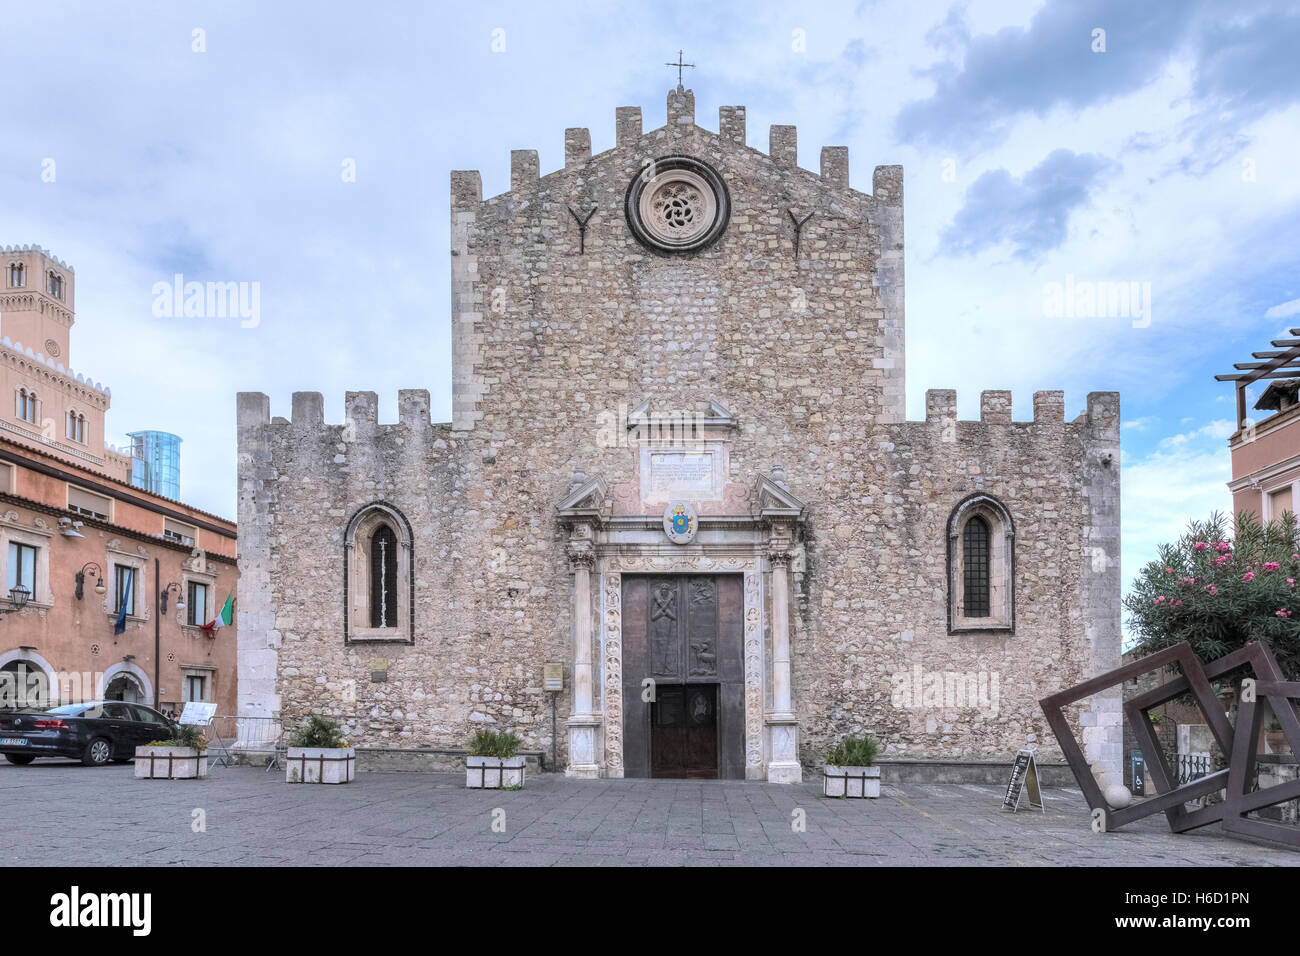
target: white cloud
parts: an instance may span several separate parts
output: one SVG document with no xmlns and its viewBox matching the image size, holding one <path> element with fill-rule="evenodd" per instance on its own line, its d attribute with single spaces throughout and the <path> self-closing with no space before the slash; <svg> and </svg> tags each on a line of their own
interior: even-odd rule
<svg viewBox="0 0 1300 956">
<path fill-rule="evenodd" d="M 1236 430 L 1230 420 L 1216 419 L 1203 426 L 1190 432 L 1176 434 L 1162 438 L 1159 443 L 1159 449 L 1164 450 L 1178 448 L 1205 439 L 1211 439 L 1221 442 L 1227 440 Z M 1218 452 L 1227 459 L 1227 450 L 1220 447 Z"/>
<path fill-rule="evenodd" d="M 1153 416 L 1144 416 L 1138 418 L 1122 421 L 1121 429 L 1142 432 L 1146 431 L 1148 427 L 1160 421 L 1159 417 Z"/>
<path fill-rule="evenodd" d="M 1283 318 L 1295 314 L 1300 313 L 1300 297 L 1269 308 L 1265 313 L 1265 318 Z"/>
</svg>

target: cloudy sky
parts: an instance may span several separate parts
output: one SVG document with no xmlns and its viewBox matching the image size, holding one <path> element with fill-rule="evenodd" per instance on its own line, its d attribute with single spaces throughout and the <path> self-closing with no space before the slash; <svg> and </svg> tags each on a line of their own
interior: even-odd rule
<svg viewBox="0 0 1300 956">
<path fill-rule="evenodd" d="M 1082 411 L 1088 390 L 1120 390 L 1124 409 L 1124 572 L 1126 579 L 1191 517 L 1226 508 L 1233 389 L 1212 379 L 1300 321 L 1299 229 L 1300 11 L 1291 3 L 1146 0 L 822 3 L 794 13 L 788 3 L 307 3 L 43 3 L 9 5 L 0 44 L 9 89 L 0 125 L 0 244 L 37 243 L 76 267 L 78 316 L 70 364 L 113 387 L 110 439 L 142 427 L 183 435 L 182 496 L 200 507 L 233 516 L 235 497 L 234 392 L 261 389 L 284 416 L 294 389 L 324 391 L 328 420 L 340 421 L 345 389 L 378 391 L 382 419 L 395 420 L 398 387 L 429 387 L 437 419 L 449 420 L 448 170 L 480 168 L 487 196 L 507 189 L 509 149 L 538 148 L 544 173 L 563 165 L 563 128 L 590 126 L 594 152 L 613 146 L 615 106 L 642 105 L 647 129 L 661 125 L 674 72 L 662 65 L 684 47 L 700 123 L 714 129 L 719 104 L 747 105 L 749 144 L 766 151 L 769 124 L 797 124 L 802 165 L 816 170 L 822 145 L 849 146 L 852 185 L 869 192 L 874 164 L 903 163 L 906 172 L 908 417 L 921 418 L 926 387 L 957 387 L 962 417 L 977 418 L 980 389 L 1012 388 L 1017 418 L 1031 418 L 1034 389 L 1064 388 L 1070 418 Z M 153 286 L 180 272 L 187 280 L 260 283 L 260 321 L 155 316 Z M 1051 288 L 1105 282 L 1138 290 L 1128 314 L 1064 315 L 1052 307 Z"/>
</svg>

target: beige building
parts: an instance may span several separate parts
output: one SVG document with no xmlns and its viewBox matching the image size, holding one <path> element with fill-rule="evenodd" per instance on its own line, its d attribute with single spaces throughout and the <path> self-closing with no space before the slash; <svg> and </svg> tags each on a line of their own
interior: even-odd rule
<svg viewBox="0 0 1300 956">
<path fill-rule="evenodd" d="M 593 156 L 587 129 L 565 131 L 565 167 L 541 176 L 535 150 L 513 152 L 509 192 L 485 199 L 478 172 L 451 173 L 452 422 L 431 423 L 428 391 L 400 390 L 398 422 L 379 423 L 375 393 L 348 392 L 345 421 L 327 425 L 319 393 L 295 393 L 291 417 L 273 417 L 266 394 L 239 395 L 240 711 L 298 721 L 310 710 L 338 716 L 361 747 L 403 751 L 459 749 L 477 727 L 511 728 L 574 776 L 694 776 L 795 781 L 822 762 L 825 747 L 847 733 L 874 734 L 889 760 L 946 763 L 975 775 L 1029 746 L 1060 757 L 1037 700 L 1119 663 L 1119 402 L 1116 393 L 1090 393 L 1081 415 L 1067 422 L 1062 392 L 1035 393 L 1033 421 L 1013 421 L 1009 392 L 984 392 L 979 421 L 959 421 L 954 391 L 927 391 L 925 420 L 905 416 L 903 169 L 879 165 L 854 188 L 846 148 L 824 147 L 819 172 L 798 166 L 795 127 L 772 126 L 766 153 L 748 146 L 745 107 L 723 107 L 715 131 L 696 124 L 693 92 L 678 87 L 667 95 L 667 123 L 646 131 L 639 107 L 617 110 L 615 147 Z M 1118 688 L 1072 713 L 1091 759 L 1117 775 L 1121 752 Z M 546 663 L 562 665 L 557 741 L 543 673 Z"/>
<path fill-rule="evenodd" d="M 134 701 L 177 711 L 189 700 L 216 702 L 219 714 L 233 713 L 236 700 L 236 627 L 203 630 L 237 584 L 235 523 L 130 484 L 130 460 L 105 445 L 105 414 L 109 406 L 110 390 L 70 368 L 70 331 L 74 322 L 75 274 L 70 266 L 37 247 L 6 247 L 0 254 L 4 283 L 0 293 L 0 391 L 12 396 L 13 406 L 0 405 L 0 579 L 0 706 L 106 698 Z"/>
</svg>

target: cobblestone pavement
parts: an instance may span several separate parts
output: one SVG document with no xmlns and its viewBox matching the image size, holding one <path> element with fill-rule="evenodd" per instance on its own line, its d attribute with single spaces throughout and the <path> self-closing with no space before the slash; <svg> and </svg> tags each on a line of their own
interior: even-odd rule
<svg viewBox="0 0 1300 956">
<path fill-rule="evenodd" d="M 576 781 L 552 774 L 529 776 L 526 791 L 466 791 L 461 775 L 364 772 L 349 786 L 288 785 L 275 771 L 216 767 L 207 781 L 136 781 L 129 765 L 98 769 L 41 760 L 26 768 L 0 763 L 0 818 L 5 832 L 3 865 L 712 865 L 1126 865 L 1199 866 L 1300 864 L 1300 853 L 1254 846 L 1207 831 L 1184 835 L 1169 834 L 1162 818 L 1144 820 L 1116 834 L 1092 834 L 1086 805 L 1077 790 L 1046 790 L 1046 811 L 999 811 L 1002 790 L 991 785 L 886 785 L 878 801 L 823 799 L 815 782 L 792 786 L 740 782 L 639 780 Z M 192 832 L 196 808 L 205 812 L 206 832 Z M 796 810 L 806 811 L 806 833 L 792 828 Z M 493 832 L 494 811 L 503 811 L 504 832 Z"/>
</svg>

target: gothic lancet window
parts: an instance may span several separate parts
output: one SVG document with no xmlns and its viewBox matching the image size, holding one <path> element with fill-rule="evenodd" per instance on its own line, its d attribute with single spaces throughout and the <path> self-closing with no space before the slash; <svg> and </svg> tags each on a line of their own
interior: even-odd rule
<svg viewBox="0 0 1300 956">
<path fill-rule="evenodd" d="M 348 524 L 345 537 L 346 578 L 345 583 L 345 638 L 348 642 L 379 641 L 411 643 L 413 638 L 412 599 L 411 587 L 413 562 L 411 530 L 405 517 L 390 505 L 377 502 L 360 510 Z"/>
<path fill-rule="evenodd" d="M 951 514 L 947 527 L 948 550 L 949 632 L 954 633 L 968 631 L 1014 631 L 1014 527 L 1010 513 L 1000 501 L 988 494 L 975 494 L 962 501 Z"/>
<path fill-rule="evenodd" d="M 381 525 L 370 539 L 370 627 L 383 628 L 393 626 L 397 609 L 397 537 L 389 526 Z"/>
<path fill-rule="evenodd" d="M 988 522 L 979 515 L 974 515 L 966 524 L 962 534 L 963 558 L 963 607 L 965 616 L 987 618 L 989 614 L 990 583 L 989 579 L 990 537 Z"/>
</svg>

